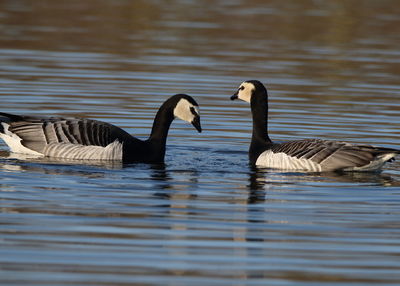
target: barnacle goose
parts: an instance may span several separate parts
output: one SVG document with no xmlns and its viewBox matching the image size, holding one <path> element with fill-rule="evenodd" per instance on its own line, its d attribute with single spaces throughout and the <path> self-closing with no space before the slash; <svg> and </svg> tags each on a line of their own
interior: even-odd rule
<svg viewBox="0 0 400 286">
<path fill-rule="evenodd" d="M 139 162 L 156 163 L 164 161 L 168 131 L 171 124 L 175 117 L 179 118 L 190 123 L 201 133 L 201 127 L 198 103 L 187 94 L 176 94 L 168 99 L 161 105 L 155 117 L 150 136 L 147 140 L 141 140 L 132 136 L 120 128 L 108 123 L 96 120 L 72 118 L 23 116 L 5 113 L 0 113 L 0 136 L 9 147 L 12 152 L 56 158 L 80 160 L 117 160 L 127 163 Z"/>
<path fill-rule="evenodd" d="M 317 172 L 330 171 L 373 171 L 380 170 L 385 163 L 394 159 L 394 157 L 400 153 L 400 150 L 379 147 L 368 145 L 356 145 L 346 142 L 316 139 L 309 139 L 292 141 L 281 143 L 273 143 L 269 137 L 267 128 L 268 118 L 268 96 L 266 88 L 260 81 L 254 80 L 250 80 L 242 83 L 235 94 L 231 96 L 231 100 L 240 99 L 250 103 L 253 121 L 253 126 L 252 137 L 249 152 L 249 156 L 250 164 L 262 167 L 277 169 Z"/>
</svg>

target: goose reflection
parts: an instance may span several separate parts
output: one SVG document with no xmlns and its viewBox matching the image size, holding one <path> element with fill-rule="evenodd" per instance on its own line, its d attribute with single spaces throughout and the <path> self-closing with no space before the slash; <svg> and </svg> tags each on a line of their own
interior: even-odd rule
<svg viewBox="0 0 400 286">
<path fill-rule="evenodd" d="M 189 190 L 196 189 L 198 186 L 198 180 L 199 174 L 197 171 L 189 170 L 166 170 L 164 165 L 162 170 L 159 165 L 153 172 L 152 178 L 155 182 L 157 192 L 153 194 L 156 197 L 171 200 L 189 201 L 197 198 L 196 194 Z M 182 178 L 181 180 L 177 180 L 176 176 L 181 176 Z M 184 179 L 184 183 L 180 181 Z"/>
<path fill-rule="evenodd" d="M 295 189 L 297 184 L 302 183 L 340 183 L 363 184 L 373 186 L 380 186 L 384 187 L 391 186 L 400 186 L 400 181 L 390 174 L 379 172 L 372 172 L 368 173 L 364 172 L 335 172 L 313 173 L 289 172 L 284 172 L 263 168 L 251 167 L 248 174 L 249 180 L 248 186 L 249 194 L 248 203 L 256 203 L 265 199 L 265 191 L 275 185 L 292 184 Z"/>
<path fill-rule="evenodd" d="M 177 191 L 197 188 L 199 173 L 195 170 L 185 170 L 181 169 L 171 170 L 167 170 L 165 163 L 149 164 L 136 163 L 128 164 L 124 164 L 119 161 L 72 160 L 66 159 L 27 156 L 6 151 L 0 151 L 0 161 L 1 159 L 0 169 L 5 171 L 20 172 L 31 172 L 55 175 L 67 175 L 84 177 L 89 178 L 107 178 L 109 175 L 109 171 L 116 171 L 116 174 L 120 174 L 126 183 L 125 188 L 131 184 L 130 180 L 125 181 L 127 174 L 131 172 L 135 174 L 131 179 L 137 183 L 137 179 L 144 183 L 145 188 L 154 190 L 153 196 L 169 199 L 173 196 L 184 194 Z M 186 182 L 178 182 L 175 177 L 179 177 Z M 150 187 L 146 186 L 150 181 Z"/>
<path fill-rule="evenodd" d="M 253 204 L 266 201 L 265 200 L 266 193 L 265 189 L 267 188 L 268 184 L 267 180 L 266 179 L 266 173 L 259 170 L 255 167 L 251 167 L 250 171 L 249 172 L 249 183 L 247 187 L 248 187 L 249 191 L 248 199 L 247 200 L 248 204 Z"/>
<path fill-rule="evenodd" d="M 30 172 L 46 174 L 58 176 L 73 176 L 89 178 L 106 178 L 110 171 L 131 171 L 128 169 L 132 168 L 137 172 L 138 168 L 143 173 L 143 177 L 149 176 L 151 182 L 154 183 L 151 189 L 167 190 L 172 188 L 170 183 L 171 177 L 167 171 L 164 163 L 156 164 L 124 164 L 120 161 L 107 161 L 85 160 L 75 160 L 41 157 L 35 157 L 4 151 L 0 151 L 0 169 L 13 172 Z"/>
</svg>

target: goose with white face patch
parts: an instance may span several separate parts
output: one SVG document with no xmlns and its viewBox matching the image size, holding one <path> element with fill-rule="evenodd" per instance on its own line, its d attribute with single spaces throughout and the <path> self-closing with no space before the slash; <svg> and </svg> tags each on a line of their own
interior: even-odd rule
<svg viewBox="0 0 400 286">
<path fill-rule="evenodd" d="M 268 97 L 267 90 L 261 82 L 256 80 L 250 80 L 242 83 L 235 94 L 231 98 L 231 100 L 240 99 L 250 103 L 253 121 L 253 126 L 252 137 L 249 152 L 249 159 L 251 164 L 256 166 L 276 169 L 313 172 L 334 171 L 378 171 L 387 162 L 393 160 L 395 156 L 399 154 L 400 150 L 388 148 L 377 147 L 369 145 L 356 145 L 346 142 L 315 139 L 311 139 L 292 141 L 281 143 L 273 143 L 269 137 L 267 128 L 268 120 Z"/>
<path fill-rule="evenodd" d="M 78 160 L 117 160 L 126 163 L 140 162 L 151 163 L 160 163 L 164 161 L 167 137 L 170 126 L 175 117 L 179 118 L 190 123 L 201 133 L 201 128 L 198 104 L 193 98 L 185 94 L 178 94 L 171 97 L 162 104 L 155 117 L 150 137 L 146 140 L 141 140 L 132 136 L 120 128 L 105 122 L 89 119 L 67 118 L 52 117 L 48 118 L 29 116 L 23 116 L 5 113 L 0 113 L 0 136 L 9 147 L 12 152 L 48 157 Z"/>
</svg>

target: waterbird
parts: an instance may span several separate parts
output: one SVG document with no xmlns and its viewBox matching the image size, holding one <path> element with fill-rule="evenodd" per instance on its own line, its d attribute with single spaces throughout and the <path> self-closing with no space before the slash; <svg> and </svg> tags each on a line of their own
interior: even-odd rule
<svg viewBox="0 0 400 286">
<path fill-rule="evenodd" d="M 268 93 L 266 88 L 259 80 L 250 80 L 242 82 L 237 91 L 231 96 L 231 100 L 240 99 L 246 102 L 250 103 L 253 122 L 252 138 L 249 150 L 249 161 L 252 166 L 264 167 L 274 169 L 313 172 L 336 171 L 379 171 L 386 162 L 394 160 L 395 156 L 399 154 L 400 150 L 369 145 L 355 144 L 346 142 L 318 139 L 312 139 L 298 140 L 280 143 L 275 143 L 271 141 L 268 132 Z"/>
<path fill-rule="evenodd" d="M 142 162 L 147 163 L 164 163 L 167 136 L 171 124 L 175 117 L 179 118 L 192 124 L 198 132 L 202 131 L 198 104 L 191 96 L 184 94 L 176 94 L 165 101 L 161 106 L 156 114 L 150 135 L 147 140 L 140 140 L 118 127 L 108 123 L 96 120 L 80 118 L 47 117 L 18 115 L 0 112 L 0 136 L 9 147 L 11 152 L 54 158 L 78 160 L 117 160 L 126 163 Z"/>
</svg>

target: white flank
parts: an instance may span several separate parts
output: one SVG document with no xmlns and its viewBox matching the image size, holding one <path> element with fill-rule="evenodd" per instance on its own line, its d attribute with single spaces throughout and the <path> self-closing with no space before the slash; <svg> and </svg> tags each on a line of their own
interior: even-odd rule
<svg viewBox="0 0 400 286">
<path fill-rule="evenodd" d="M 180 119 L 188 122 L 191 123 L 195 117 L 195 115 L 191 112 L 191 108 L 193 107 L 198 116 L 199 114 L 199 110 L 198 106 L 195 106 L 192 104 L 187 100 L 183 98 L 179 100 L 179 101 L 174 109 L 174 116 L 180 118 Z"/>
<path fill-rule="evenodd" d="M 238 92 L 238 98 L 246 102 L 250 103 L 251 97 L 252 94 L 255 89 L 255 86 L 251 83 L 247 82 L 243 82 L 240 86 Z"/>
<path fill-rule="evenodd" d="M 2 125 L 4 129 L 4 133 L 0 133 L 0 136 L 8 146 L 9 147 L 11 152 L 24 154 L 35 155 L 43 155 L 43 154 L 27 148 L 21 144 L 21 138 L 15 134 L 9 131 L 9 126 L 6 122 L 1 122 Z"/>
<path fill-rule="evenodd" d="M 314 172 L 321 172 L 321 167 L 319 164 L 307 159 L 299 159 L 295 157 L 291 157 L 284 153 L 274 153 L 270 150 L 269 150 L 262 153 L 258 158 L 255 165 L 262 167 L 285 170 L 307 171 Z"/>
<path fill-rule="evenodd" d="M 44 156 L 58 158 L 84 160 L 122 160 L 122 148 L 123 144 L 117 141 L 111 143 L 105 147 L 99 146 L 86 146 L 78 144 L 66 143 L 53 143 L 46 145 L 43 151 L 43 154 L 27 148 L 21 144 L 21 138 L 15 134 L 9 131 L 9 126 L 6 122 L 1 122 L 4 129 L 4 133 L 0 133 L 0 138 L 3 139 L 10 149 L 11 152 L 16 153 L 39 156 Z"/>
<path fill-rule="evenodd" d="M 92 145 L 86 146 L 78 144 L 66 143 L 52 143 L 46 146 L 44 150 L 44 155 L 48 157 L 78 160 L 106 160 L 113 161 L 122 160 L 122 156 L 123 154 L 122 150 L 123 144 L 118 141 L 114 141 L 105 147 Z"/>
</svg>

